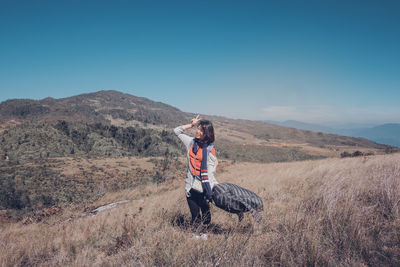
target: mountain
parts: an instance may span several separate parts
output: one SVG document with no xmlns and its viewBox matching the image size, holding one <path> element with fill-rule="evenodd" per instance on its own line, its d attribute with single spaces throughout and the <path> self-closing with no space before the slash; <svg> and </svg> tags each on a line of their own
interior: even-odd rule
<svg viewBox="0 0 400 267">
<path fill-rule="evenodd" d="M 189 122 L 194 114 L 183 112 L 176 108 L 166 104 L 116 91 L 101 91 L 93 93 L 85 94 L 60 99 L 46 98 L 41 100 L 21 99 L 12 99 L 0 103 L 0 156 L 22 163 L 39 158 L 60 157 L 76 154 L 103 157 L 128 156 L 161 156 L 167 151 L 178 155 L 183 148 L 172 132 L 172 128 Z M 219 153 L 219 157 L 242 161 L 275 162 L 314 159 L 324 157 L 338 157 L 344 152 L 352 153 L 359 150 L 363 154 L 381 154 L 396 151 L 391 147 L 380 145 L 363 138 L 355 138 L 289 128 L 258 121 L 236 120 L 223 117 L 202 115 L 204 119 L 209 119 L 214 123 L 216 131 L 216 143 Z"/>
<path fill-rule="evenodd" d="M 367 138 L 368 139 L 381 144 L 385 144 L 393 146 L 400 147 L 400 124 L 385 124 L 377 126 L 370 128 L 365 128 L 349 129 L 339 130 L 338 133 L 350 136 Z"/>
<path fill-rule="evenodd" d="M 288 120 L 283 122 L 273 121 L 264 121 L 266 122 L 281 126 L 298 129 L 302 130 L 306 130 L 315 132 L 332 133 L 337 133 L 337 131 L 333 128 L 317 124 L 307 123 L 294 120 Z"/>
<path fill-rule="evenodd" d="M 177 121 L 188 120 L 188 115 L 178 109 L 160 102 L 155 102 L 148 99 L 127 94 L 111 90 L 108 91 L 101 91 L 94 93 L 84 94 L 61 99 L 47 98 L 42 100 L 16 99 L 8 100 L 0 104 L 0 121 L 4 122 L 13 119 L 17 121 L 29 121 L 33 120 L 52 121 L 62 120 L 71 121 L 75 121 L 96 122 L 118 124 L 125 121 L 125 126 L 132 126 L 129 122 L 135 121 L 137 122 L 155 124 L 162 124 L 171 126 L 176 125 Z"/>
<path fill-rule="evenodd" d="M 349 125 L 345 128 L 335 128 L 317 124 L 308 123 L 292 120 L 282 122 L 272 121 L 266 121 L 276 125 L 298 129 L 311 131 L 343 135 L 345 136 L 358 137 L 365 138 L 377 143 L 382 144 L 393 146 L 400 147 L 400 124 L 385 124 L 372 127 L 356 127 Z"/>
</svg>

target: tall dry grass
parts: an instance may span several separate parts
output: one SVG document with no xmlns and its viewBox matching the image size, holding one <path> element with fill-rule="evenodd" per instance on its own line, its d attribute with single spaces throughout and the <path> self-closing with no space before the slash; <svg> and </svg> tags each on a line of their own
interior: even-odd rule
<svg viewBox="0 0 400 267">
<path fill-rule="evenodd" d="M 53 266 L 58 265 L 87 266 L 155 266 L 179 265 L 230 266 L 265 265 L 296 266 L 300 265 L 355 266 L 398 266 L 400 262 L 400 154 L 364 158 L 332 159 L 302 162 L 265 164 L 241 163 L 230 166 L 217 175 L 220 182 L 232 182 L 256 192 L 264 200 L 265 210 L 262 222 L 256 225 L 248 214 L 239 226 L 236 217 L 216 208 L 212 208 L 213 224 L 208 231 L 208 240 L 196 240 L 187 225 L 190 216 L 183 191 L 183 178 L 159 185 L 147 185 L 135 190 L 109 194 L 94 204 L 99 205 L 128 198 L 131 202 L 92 217 L 79 217 L 81 211 L 76 207 L 72 207 L 59 216 L 54 216 L 43 222 L 27 225 L 21 223 L 2 225 L 0 233 L 0 266 L 25 265 Z M 70 222 L 61 222 L 71 217 Z"/>
</svg>

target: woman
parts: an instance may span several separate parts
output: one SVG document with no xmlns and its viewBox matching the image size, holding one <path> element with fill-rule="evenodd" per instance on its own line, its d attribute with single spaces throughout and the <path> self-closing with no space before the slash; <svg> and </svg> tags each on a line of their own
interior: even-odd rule
<svg viewBox="0 0 400 267">
<path fill-rule="evenodd" d="M 190 124 L 179 126 L 173 130 L 175 133 L 184 144 L 187 150 L 188 166 L 185 182 L 185 187 L 187 200 L 192 217 L 191 224 L 195 227 L 199 226 L 200 224 L 209 225 L 211 221 L 211 215 L 209 205 L 209 201 L 211 201 L 213 196 L 212 189 L 213 185 L 217 183 L 213 175 L 217 165 L 217 159 L 215 155 L 215 150 L 212 144 L 214 141 L 214 131 L 212 123 L 207 120 L 201 120 L 197 114 L 197 117 L 192 119 Z M 198 124 L 194 138 L 184 134 L 184 131 L 192 128 Z M 195 179 L 201 179 L 202 190 L 194 187 Z"/>
</svg>

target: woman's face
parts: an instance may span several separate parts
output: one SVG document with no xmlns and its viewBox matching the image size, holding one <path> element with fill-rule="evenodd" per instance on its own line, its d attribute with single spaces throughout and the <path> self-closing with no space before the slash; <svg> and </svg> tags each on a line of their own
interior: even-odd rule
<svg viewBox="0 0 400 267">
<path fill-rule="evenodd" d="M 204 134 L 203 130 L 201 126 L 202 125 L 198 125 L 196 132 L 196 133 L 195 137 L 200 140 L 203 140 Z"/>
</svg>

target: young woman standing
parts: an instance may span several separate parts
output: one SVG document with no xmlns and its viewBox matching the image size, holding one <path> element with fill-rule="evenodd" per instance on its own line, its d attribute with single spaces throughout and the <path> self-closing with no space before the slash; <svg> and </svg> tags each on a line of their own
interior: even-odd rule
<svg viewBox="0 0 400 267">
<path fill-rule="evenodd" d="M 185 188 L 188 205 L 192 216 L 191 223 L 195 228 L 201 224 L 209 225 L 211 221 L 211 216 L 209 204 L 213 197 L 212 188 L 217 183 L 214 177 L 214 172 L 217 165 L 217 159 L 215 155 L 215 150 L 212 144 L 214 141 L 214 129 L 212 123 L 207 120 L 201 120 L 197 114 L 197 117 L 192 119 L 190 124 L 179 126 L 173 130 L 175 133 L 185 146 L 187 151 L 188 165 L 185 183 Z M 197 125 L 196 133 L 194 138 L 184 134 L 185 131 L 196 126 Z M 200 181 L 202 186 L 196 186 Z"/>
</svg>

